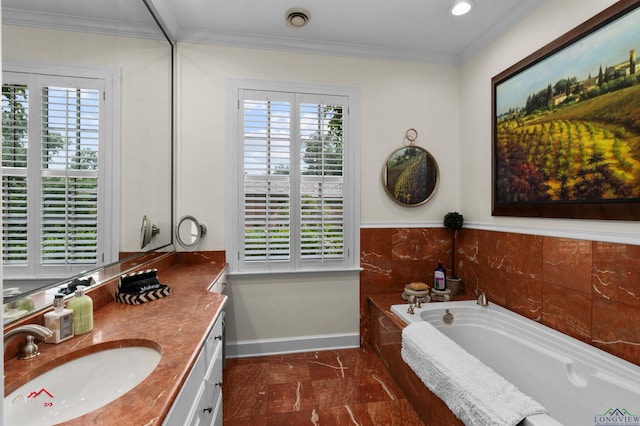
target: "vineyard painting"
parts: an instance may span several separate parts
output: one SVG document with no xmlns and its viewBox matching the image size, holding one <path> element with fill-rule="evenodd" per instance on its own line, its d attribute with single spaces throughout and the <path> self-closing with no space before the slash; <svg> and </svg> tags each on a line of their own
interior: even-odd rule
<svg viewBox="0 0 640 426">
<path fill-rule="evenodd" d="M 640 65 L 635 57 L 640 48 L 640 1 L 619 3 L 497 76 L 493 80 L 493 215 L 632 220 L 640 220 Z"/>
<path fill-rule="evenodd" d="M 437 186 L 438 171 L 435 161 L 427 151 L 419 147 L 409 146 L 397 150 L 388 158 L 383 171 L 383 178 L 386 191 L 397 203 L 407 206 L 420 206 L 430 199 Z"/>
</svg>

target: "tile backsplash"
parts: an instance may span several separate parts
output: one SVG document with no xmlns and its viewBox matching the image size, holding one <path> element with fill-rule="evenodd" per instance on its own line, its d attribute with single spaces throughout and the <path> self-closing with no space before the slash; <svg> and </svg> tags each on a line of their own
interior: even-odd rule
<svg viewBox="0 0 640 426">
<path fill-rule="evenodd" d="M 488 300 L 636 364 L 640 365 L 640 246 L 472 229 L 466 228 L 459 232 L 456 244 L 456 268 L 464 283 L 464 297 L 473 298 L 475 289 L 486 292 Z M 371 294 L 395 292 L 401 293 L 405 285 L 413 281 L 423 281 L 431 285 L 433 270 L 440 261 L 449 270 L 450 235 L 444 228 L 366 228 L 361 230 L 361 266 L 363 270 L 360 281 L 361 343 L 367 342 L 369 330 L 366 297 Z"/>
</svg>

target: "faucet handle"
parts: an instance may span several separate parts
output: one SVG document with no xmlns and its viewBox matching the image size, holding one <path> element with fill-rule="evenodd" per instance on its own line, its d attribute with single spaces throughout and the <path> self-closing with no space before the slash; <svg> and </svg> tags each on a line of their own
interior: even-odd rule
<svg viewBox="0 0 640 426">
<path fill-rule="evenodd" d="M 481 306 L 488 306 L 488 304 L 486 296 L 484 292 L 481 292 L 477 299 L 477 304 Z"/>
<path fill-rule="evenodd" d="M 34 341 L 34 336 L 30 334 L 26 334 L 26 342 L 21 349 L 20 359 L 26 360 L 34 358 L 40 354 L 39 349 L 37 345 Z"/>
</svg>

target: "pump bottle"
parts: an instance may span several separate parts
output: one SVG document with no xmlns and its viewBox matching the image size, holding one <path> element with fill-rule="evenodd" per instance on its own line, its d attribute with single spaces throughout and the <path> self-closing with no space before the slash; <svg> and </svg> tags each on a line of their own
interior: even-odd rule
<svg viewBox="0 0 640 426">
<path fill-rule="evenodd" d="M 85 295 L 83 286 L 78 286 L 75 292 L 75 297 L 71 298 L 67 303 L 67 308 L 73 310 L 73 318 L 74 334 L 77 335 L 85 334 L 93 330 L 93 300 L 87 295 Z"/>
</svg>

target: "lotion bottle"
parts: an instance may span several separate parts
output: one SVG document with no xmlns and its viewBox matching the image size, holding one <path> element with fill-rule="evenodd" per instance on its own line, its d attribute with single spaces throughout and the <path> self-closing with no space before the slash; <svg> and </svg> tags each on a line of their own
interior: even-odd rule
<svg viewBox="0 0 640 426">
<path fill-rule="evenodd" d="M 69 339 L 74 336 L 73 317 L 73 311 L 64 307 L 64 294 L 55 294 L 53 304 L 54 310 L 44 314 L 44 325 L 53 332 L 52 336 L 44 340 L 47 343 L 52 343 L 57 344 Z"/>
<path fill-rule="evenodd" d="M 73 320 L 74 334 L 77 335 L 85 334 L 93 330 L 93 301 L 89 296 L 85 295 L 83 286 L 78 286 L 75 292 L 75 297 L 71 298 L 67 303 L 67 307 L 73 311 Z"/>
<path fill-rule="evenodd" d="M 445 281 L 446 272 L 444 268 L 443 269 L 442 264 L 443 263 L 439 262 L 438 267 L 434 269 L 434 277 L 433 288 L 436 290 L 445 290 L 446 286 L 446 279 Z"/>
</svg>

